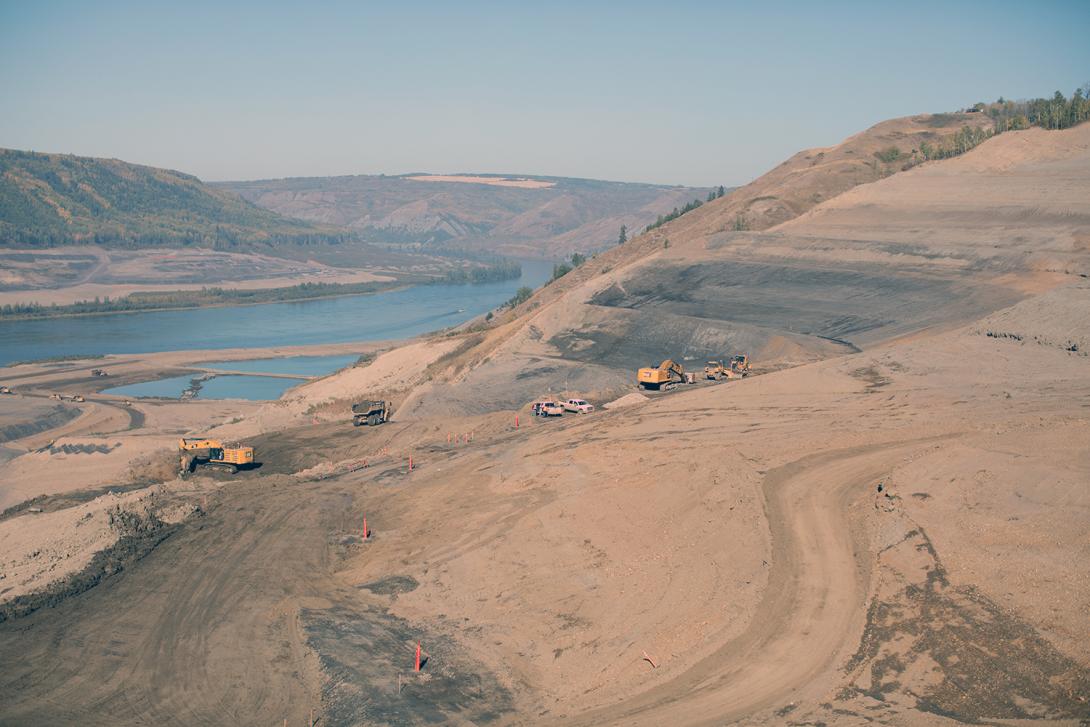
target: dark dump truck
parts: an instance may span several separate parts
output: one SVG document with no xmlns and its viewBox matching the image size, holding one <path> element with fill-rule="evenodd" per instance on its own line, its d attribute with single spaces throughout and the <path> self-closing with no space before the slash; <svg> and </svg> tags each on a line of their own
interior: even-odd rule
<svg viewBox="0 0 1090 727">
<path fill-rule="evenodd" d="M 388 421 L 390 414 L 390 410 L 389 403 L 385 401 L 363 401 L 353 405 L 352 408 L 354 426 L 373 425 L 377 425 Z"/>
</svg>

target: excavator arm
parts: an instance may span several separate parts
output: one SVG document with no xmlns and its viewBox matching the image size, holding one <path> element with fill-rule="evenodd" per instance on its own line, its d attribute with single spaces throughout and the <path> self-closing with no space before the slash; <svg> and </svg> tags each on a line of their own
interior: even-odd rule
<svg viewBox="0 0 1090 727">
<path fill-rule="evenodd" d="M 685 371 L 682 365 L 672 360 L 667 359 L 662 362 L 658 368 L 666 373 L 676 375 L 679 380 L 684 380 Z"/>
</svg>

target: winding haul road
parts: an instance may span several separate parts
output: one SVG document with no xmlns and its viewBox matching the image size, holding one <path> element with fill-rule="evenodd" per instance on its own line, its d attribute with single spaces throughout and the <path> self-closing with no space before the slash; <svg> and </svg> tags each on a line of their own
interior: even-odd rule
<svg viewBox="0 0 1090 727">
<path fill-rule="evenodd" d="M 352 610 L 357 598 L 332 576 L 329 534 L 349 530 L 354 519 L 353 489 L 339 481 L 282 484 L 261 478 L 232 484 L 201 523 L 187 525 L 135 568 L 102 587 L 0 628 L 0 723 L 169 724 L 275 723 L 304 720 L 322 686 L 296 615 L 310 601 Z M 576 716 L 576 724 L 721 724 L 794 702 L 818 699 L 835 685 L 836 671 L 856 648 L 863 625 L 871 564 L 861 533 L 851 527 L 849 511 L 900 458 L 927 440 L 889 444 L 875 444 L 813 454 L 767 472 L 762 486 L 773 545 L 769 581 L 755 618 L 746 631 L 679 675 L 629 699 Z"/>
<path fill-rule="evenodd" d="M 721 725 L 795 702 L 818 699 L 835 685 L 835 672 L 856 648 L 864 623 L 871 561 L 861 533 L 851 527 L 849 513 L 853 502 L 866 495 L 897 460 L 923 442 L 866 445 L 810 455 L 768 472 L 762 485 L 773 545 L 769 581 L 755 618 L 745 632 L 676 677 L 623 702 L 579 715 L 576 724 Z"/>
</svg>

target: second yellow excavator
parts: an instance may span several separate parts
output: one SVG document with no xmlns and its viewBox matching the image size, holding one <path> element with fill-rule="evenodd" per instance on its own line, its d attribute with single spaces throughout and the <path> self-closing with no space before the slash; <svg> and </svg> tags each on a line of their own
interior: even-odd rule
<svg viewBox="0 0 1090 727">
<path fill-rule="evenodd" d="M 642 389 L 663 390 L 671 388 L 677 384 L 686 382 L 686 376 L 683 366 L 672 360 L 666 359 L 658 367 L 639 368 L 637 385 Z"/>
<path fill-rule="evenodd" d="M 190 473 L 198 466 L 206 466 L 235 473 L 241 468 L 249 467 L 254 464 L 254 448 L 237 444 L 233 446 L 227 445 L 218 440 L 210 439 L 188 439 L 182 438 L 179 442 L 180 457 L 179 470 L 182 475 Z"/>
</svg>

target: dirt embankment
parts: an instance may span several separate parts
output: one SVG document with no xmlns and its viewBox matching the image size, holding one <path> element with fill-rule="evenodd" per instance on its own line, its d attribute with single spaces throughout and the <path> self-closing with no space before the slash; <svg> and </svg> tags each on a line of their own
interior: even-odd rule
<svg viewBox="0 0 1090 727">
<path fill-rule="evenodd" d="M 1078 453 L 1090 430 L 1081 402 L 1090 391 L 1085 358 L 1052 347 L 1035 350 L 964 330 L 785 371 L 653 398 L 637 407 L 519 426 L 502 413 L 473 420 L 473 440 L 447 441 L 452 422 L 397 424 L 361 431 L 305 426 L 277 435 L 281 461 L 209 492 L 208 516 L 187 525 L 106 587 L 20 620 L 19 630 L 0 627 L 0 645 L 26 651 L 25 665 L 77 663 L 68 652 L 81 643 L 79 674 L 64 667 L 27 692 L 23 666 L 0 680 L 7 718 L 46 708 L 52 720 L 108 706 L 115 723 L 136 723 L 172 710 L 198 721 L 231 703 L 230 717 L 246 721 L 304 717 L 311 706 L 330 722 L 422 723 L 428 719 L 650 724 L 697 723 L 706 715 L 764 723 L 841 720 L 875 714 L 901 724 L 923 711 L 966 720 L 1088 716 L 1078 696 L 1090 669 L 1078 647 L 1088 593 L 1074 544 L 1085 541 L 1087 506 L 1074 486 L 1090 475 Z M 367 466 L 314 476 L 315 464 L 367 457 Z M 430 659 L 423 680 L 410 674 L 417 639 Z M 79 676 L 112 673 L 123 663 L 136 682 Z M 1035 377 L 1014 376 L 1028 354 L 1035 359 Z M 1005 654 L 1002 664 L 978 659 L 984 652 Z M 365 515 L 373 539 L 359 540 Z"/>
<path fill-rule="evenodd" d="M 371 366 L 302 388 L 297 409 L 267 409 L 254 432 L 267 465 L 226 482 L 203 481 L 207 515 L 185 525 L 115 579 L 0 627 L 0 651 L 22 656 L 0 675 L 0 720 L 122 723 L 302 721 L 313 708 L 328 723 L 891 724 L 1089 719 L 1090 662 L 1083 647 L 1090 583 L 1090 368 L 1080 348 L 1089 335 L 1090 299 L 1078 274 L 1040 267 L 1019 236 L 1048 235 L 1065 270 L 1081 270 L 1078 215 L 1068 227 L 1020 208 L 1019 188 L 995 177 L 1054 187 L 1054 199 L 1090 191 L 1089 164 L 1055 167 L 1057 138 L 1086 160 L 1087 131 L 1061 132 L 1035 152 L 1017 135 L 1004 135 L 945 165 L 929 165 L 863 187 L 829 213 L 761 234 L 663 232 L 673 241 L 651 256 L 592 278 L 587 270 L 522 310 L 527 316 L 496 328 L 380 355 Z M 533 390 L 631 391 L 631 373 L 657 346 L 761 345 L 780 353 L 780 369 L 725 383 L 704 383 L 617 409 L 516 425 L 511 411 L 488 412 Z M 981 226 L 999 208 L 1022 209 L 1011 218 L 998 217 L 988 230 L 947 224 L 920 213 L 920 224 L 944 233 L 930 244 L 866 211 L 894 206 L 903 191 L 907 208 L 941 208 L 947 174 Z M 393 423 L 353 430 L 331 410 L 325 422 L 303 408 L 402 385 L 410 389 Z M 673 332 L 712 313 L 698 337 Z M 411 672 L 419 642 L 427 660 L 423 674 Z M 609 337 L 609 324 L 625 320 L 627 335 Z"/>
<path fill-rule="evenodd" d="M 692 369 L 737 353 L 748 353 L 764 371 L 802 364 L 927 331 L 938 332 L 964 325 L 1040 292 L 1081 280 L 1090 223 L 1078 201 L 1090 194 L 1090 126 L 1058 132 L 1030 131 L 997 136 L 961 157 L 941 163 L 928 163 L 867 184 L 839 188 L 840 196 L 766 232 L 735 231 L 724 225 L 737 195 L 746 196 L 746 187 L 605 253 L 542 290 L 517 310 L 504 315 L 448 367 L 436 371 L 431 385 L 408 399 L 406 411 L 420 418 L 516 407 L 538 395 L 612 397 L 622 394 L 638 368 L 671 358 Z M 880 126 L 837 147 L 846 155 L 885 143 Z M 753 184 L 771 184 L 776 171 Z"/>
<path fill-rule="evenodd" d="M 0 442 L 8 442 L 55 429 L 80 416 L 80 410 L 76 407 L 51 404 L 44 402 L 32 402 L 38 406 L 32 407 L 35 411 L 28 410 L 16 413 L 9 408 L 4 414 L 3 420 L 9 422 L 0 426 Z"/>
</svg>

